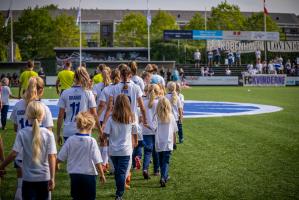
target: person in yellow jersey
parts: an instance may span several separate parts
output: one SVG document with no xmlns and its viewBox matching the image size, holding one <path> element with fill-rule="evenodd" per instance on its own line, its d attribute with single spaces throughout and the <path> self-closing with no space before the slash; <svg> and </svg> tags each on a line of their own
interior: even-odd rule
<svg viewBox="0 0 299 200">
<path fill-rule="evenodd" d="M 67 61 L 65 64 L 64 69 L 58 73 L 58 75 L 56 83 L 56 90 L 58 95 L 60 95 L 63 91 L 72 87 L 74 79 L 74 73 L 75 72 L 71 71 L 72 66 L 71 62 Z"/>
<path fill-rule="evenodd" d="M 32 77 L 36 77 L 39 75 L 34 71 L 33 70 L 34 66 L 34 62 L 30 60 L 27 63 L 27 67 L 25 71 L 21 73 L 19 81 L 20 81 L 19 88 L 19 92 L 18 97 L 20 98 L 22 93 L 24 93 L 26 89 L 27 90 L 29 83 L 29 79 Z"/>
<path fill-rule="evenodd" d="M 93 81 L 94 85 L 99 83 L 104 81 L 103 80 L 102 72 L 106 67 L 106 65 L 104 64 L 100 64 L 97 68 L 97 74 L 93 77 Z"/>
</svg>

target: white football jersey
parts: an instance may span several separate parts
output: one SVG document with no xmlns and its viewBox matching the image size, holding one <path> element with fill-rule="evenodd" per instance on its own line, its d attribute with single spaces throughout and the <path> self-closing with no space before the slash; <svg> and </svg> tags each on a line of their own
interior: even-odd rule
<svg viewBox="0 0 299 200">
<path fill-rule="evenodd" d="M 93 93 L 96 97 L 96 102 L 98 106 L 99 104 L 99 99 L 102 92 L 105 87 L 104 83 L 102 82 L 99 83 L 93 86 L 92 93 L 93 91 Z"/>
<path fill-rule="evenodd" d="M 73 87 L 64 91 L 63 92 L 59 98 L 58 107 L 61 108 L 65 109 L 65 115 L 63 133 L 64 133 L 64 137 L 68 137 L 73 135 L 78 132 L 76 125 L 75 119 L 77 114 L 80 112 L 85 112 L 89 110 L 91 108 L 96 108 L 96 104 L 94 96 L 91 90 L 84 90 L 82 87 L 78 86 L 73 86 Z"/>
<path fill-rule="evenodd" d="M 178 96 L 176 104 L 174 106 L 171 102 L 172 96 L 173 94 L 172 93 L 168 93 L 167 95 L 166 93 L 166 98 L 170 101 L 172 108 L 172 112 L 176 121 L 180 120 L 179 119 L 179 108 L 183 108 L 182 105 L 181 101 L 179 97 L 180 96 Z"/>
<path fill-rule="evenodd" d="M 10 118 L 13 122 L 15 124 L 19 127 L 17 129 L 19 132 L 19 130 L 24 128 L 28 125 L 28 121 L 25 115 L 27 106 L 25 100 L 22 99 L 16 103 L 11 114 Z M 44 118 L 42 122 L 42 126 L 46 128 L 54 127 L 52 126 L 54 125 L 53 122 L 52 113 L 51 113 L 49 108 L 41 101 L 41 102 L 45 110 L 45 114 Z"/>
<path fill-rule="evenodd" d="M 131 79 L 135 84 L 139 86 L 143 93 L 144 90 L 144 86 L 145 87 L 143 79 L 137 75 L 134 75 Z"/>
<path fill-rule="evenodd" d="M 156 110 L 158 102 L 159 101 L 158 98 L 155 99 L 151 108 L 148 107 L 149 101 L 149 100 L 147 97 L 144 101 L 144 104 L 146 112 L 146 117 L 148 125 L 151 128 L 144 127 L 142 124 L 142 134 L 145 135 L 153 135 L 155 134 L 154 129 L 154 118 L 156 115 Z"/>
<path fill-rule="evenodd" d="M 142 97 L 142 93 L 143 94 L 139 86 L 138 86 L 132 82 L 127 82 L 128 87 L 129 88 L 125 90 L 123 89 L 124 85 L 124 82 L 122 82 L 117 84 L 113 87 L 112 94 L 111 92 L 110 96 L 113 96 L 114 103 L 116 99 L 116 98 L 119 94 L 123 94 L 127 95 L 130 101 L 131 109 L 132 112 L 136 114 L 137 112 L 137 99 Z"/>
<path fill-rule="evenodd" d="M 102 91 L 99 97 L 99 102 L 102 101 L 106 103 L 106 104 L 103 111 L 102 112 L 100 117 L 99 115 L 99 121 L 101 121 L 99 122 L 104 121 L 105 114 L 107 110 L 107 103 L 108 105 L 110 95 L 113 89 L 114 85 L 110 85 L 106 87 L 105 87 Z"/>
</svg>

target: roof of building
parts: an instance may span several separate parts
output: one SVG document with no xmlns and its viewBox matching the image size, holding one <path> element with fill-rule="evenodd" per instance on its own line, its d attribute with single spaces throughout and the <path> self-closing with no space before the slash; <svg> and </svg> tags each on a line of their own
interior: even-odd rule
<svg viewBox="0 0 299 200">
<path fill-rule="evenodd" d="M 81 13 L 82 21 L 121 21 L 123 17 L 127 14 L 131 12 L 138 12 L 143 13 L 145 16 L 147 12 L 146 10 L 111 10 L 89 9 L 82 9 Z M 299 17 L 292 13 L 269 13 L 273 20 L 280 24 L 299 24 Z M 177 21 L 188 21 L 192 18 L 195 13 L 200 12 L 204 16 L 205 11 L 196 11 L 176 10 L 165 10 L 170 13 L 175 17 Z M 63 9 L 51 10 L 50 12 L 53 17 L 55 17 L 63 13 L 72 16 L 76 17 L 77 13 L 77 9 L 73 8 L 71 9 Z M 14 18 L 18 18 L 21 14 L 23 10 L 13 10 Z M 242 12 L 245 16 L 249 16 L 255 12 Z M 151 10 L 151 15 L 154 16 L 159 10 Z M 0 11 L 5 17 L 7 11 Z M 211 16 L 210 15 L 210 11 L 207 11 L 207 17 Z"/>
</svg>

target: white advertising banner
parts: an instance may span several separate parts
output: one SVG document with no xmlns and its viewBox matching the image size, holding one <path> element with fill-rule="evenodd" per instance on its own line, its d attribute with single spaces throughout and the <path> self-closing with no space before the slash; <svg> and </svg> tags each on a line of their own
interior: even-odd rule
<svg viewBox="0 0 299 200">
<path fill-rule="evenodd" d="M 236 40 L 259 41 L 279 41 L 279 33 L 277 32 L 270 32 L 252 31 L 223 31 L 223 40 Z"/>
<path fill-rule="evenodd" d="M 299 41 L 281 41 L 279 42 L 267 42 L 267 47 L 268 51 L 273 52 L 299 52 Z"/>
<path fill-rule="evenodd" d="M 207 49 L 208 51 L 212 51 L 216 49 L 220 49 L 223 51 L 227 51 L 231 50 L 234 52 L 239 51 L 242 53 L 249 53 L 254 52 L 258 49 L 262 51 L 264 51 L 264 42 L 262 41 L 244 42 L 233 40 L 208 40 L 207 43 Z"/>
<path fill-rule="evenodd" d="M 189 85 L 238 85 L 238 76 L 210 76 L 212 77 L 206 76 L 186 76 L 186 83 Z"/>
<path fill-rule="evenodd" d="M 291 86 L 299 85 L 299 76 L 290 76 L 286 78 L 286 85 Z"/>
<path fill-rule="evenodd" d="M 254 41 L 250 42 L 233 40 L 208 40 L 207 43 L 207 50 L 210 51 L 217 49 L 217 48 L 222 50 L 223 51 L 227 51 L 231 50 L 234 52 L 239 51 L 242 53 L 249 53 L 254 52 L 258 49 L 262 51 L 264 51 L 264 42 L 262 41 Z M 268 41 L 267 44 L 267 51 L 272 52 L 299 52 L 299 41 L 288 41 L 272 42 Z"/>
<path fill-rule="evenodd" d="M 267 74 L 258 74 L 256 75 L 244 75 L 243 78 L 243 86 L 286 86 L 286 75 L 280 74 L 275 75 Z"/>
</svg>

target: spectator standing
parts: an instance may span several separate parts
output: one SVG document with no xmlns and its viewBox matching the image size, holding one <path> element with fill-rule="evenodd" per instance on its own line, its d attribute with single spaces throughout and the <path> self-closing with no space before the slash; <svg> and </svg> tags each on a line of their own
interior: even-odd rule
<svg viewBox="0 0 299 200">
<path fill-rule="evenodd" d="M 261 52 L 258 48 L 255 53 L 256 59 L 256 63 L 260 62 L 261 60 Z"/>
<path fill-rule="evenodd" d="M 198 49 L 194 52 L 194 54 L 195 68 L 199 68 L 200 67 L 201 55 L 201 54 Z"/>
<path fill-rule="evenodd" d="M 218 67 L 220 64 L 221 53 L 219 48 L 216 48 L 215 51 L 215 62 Z"/>
<path fill-rule="evenodd" d="M 32 61 L 28 61 L 27 63 L 27 67 L 25 71 L 20 75 L 20 79 L 19 92 L 18 97 L 20 98 L 22 93 L 24 93 L 26 89 L 27 90 L 29 84 L 29 80 L 31 77 L 35 77 L 39 75 L 37 73 L 33 71 L 34 66 L 34 62 Z"/>
<path fill-rule="evenodd" d="M 228 66 L 231 67 L 232 67 L 234 60 L 234 56 L 232 51 L 230 50 L 229 49 L 228 56 Z"/>
<path fill-rule="evenodd" d="M 208 66 L 212 66 L 213 64 L 213 53 L 214 52 L 210 51 L 208 53 Z"/>
<path fill-rule="evenodd" d="M 242 66 L 241 65 L 241 53 L 238 49 L 235 54 L 236 56 L 236 63 L 235 61 L 236 65 Z"/>
</svg>

